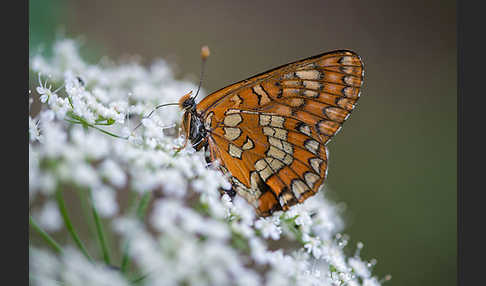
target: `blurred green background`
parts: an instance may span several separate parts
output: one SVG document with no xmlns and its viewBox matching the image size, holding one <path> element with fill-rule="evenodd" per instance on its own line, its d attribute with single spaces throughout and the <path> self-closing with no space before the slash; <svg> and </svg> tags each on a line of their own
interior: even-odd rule
<svg viewBox="0 0 486 286">
<path fill-rule="evenodd" d="M 279 65 L 334 49 L 352 49 L 360 54 L 365 64 L 365 83 L 358 107 L 339 135 L 329 144 L 330 160 L 327 184 L 330 199 L 345 203 L 346 232 L 351 237 L 349 251 L 353 253 L 357 241 L 363 241 L 362 257 L 366 259 L 377 258 L 374 275 L 392 274 L 390 285 L 456 285 L 456 222 L 457 101 L 456 94 L 456 1 L 281 1 L 207 1 L 189 0 L 183 1 L 77 0 L 30 0 L 29 48 L 31 53 L 40 47 L 47 51 L 53 40 L 60 35 L 82 39 L 85 56 L 96 61 L 103 54 L 115 60 L 127 55 L 140 55 L 143 64 L 148 64 L 155 58 L 163 57 L 177 67 L 178 74 L 197 82 L 200 65 L 199 53 L 201 45 L 206 44 L 211 50 L 203 87 L 209 92 Z"/>
</svg>

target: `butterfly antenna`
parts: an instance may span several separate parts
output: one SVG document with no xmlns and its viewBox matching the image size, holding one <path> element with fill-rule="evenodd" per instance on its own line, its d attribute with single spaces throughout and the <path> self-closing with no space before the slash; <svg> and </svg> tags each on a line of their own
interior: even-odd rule
<svg viewBox="0 0 486 286">
<path fill-rule="evenodd" d="M 202 61 L 201 66 L 201 70 L 200 79 L 198 87 L 196 94 L 193 99 L 195 99 L 199 93 L 202 84 L 204 73 L 206 59 L 209 57 L 210 53 L 208 46 L 202 46 L 201 49 L 201 57 Z M 181 105 L 178 103 L 166 103 L 168 104 L 164 104 L 156 106 L 147 116 L 143 117 L 144 118 L 149 118 L 157 109 L 165 106 L 176 105 Z M 132 133 L 142 125 L 141 121 L 132 131 Z M 190 96 L 189 92 L 186 96 Z"/>
<path fill-rule="evenodd" d="M 178 105 L 180 105 L 177 103 L 169 103 L 165 104 L 162 104 L 155 107 L 148 115 L 143 117 L 142 119 L 148 118 L 158 109 L 165 106 Z M 132 133 L 138 128 L 142 125 L 142 121 L 132 130 L 131 134 Z"/>
<path fill-rule="evenodd" d="M 194 100 L 198 95 L 202 84 L 204 72 L 206 60 L 209 56 L 210 55 L 210 51 L 208 46 L 202 46 L 201 49 L 201 57 L 202 61 L 201 66 L 201 71 L 199 85 L 195 97 L 194 95 Z"/>
</svg>

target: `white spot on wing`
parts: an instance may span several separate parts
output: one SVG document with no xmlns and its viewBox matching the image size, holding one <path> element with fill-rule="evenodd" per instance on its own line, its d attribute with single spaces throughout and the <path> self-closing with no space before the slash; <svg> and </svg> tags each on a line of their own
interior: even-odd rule
<svg viewBox="0 0 486 286">
<path fill-rule="evenodd" d="M 232 114 L 230 114 L 225 116 L 224 120 L 224 124 L 225 126 L 234 127 L 236 126 L 243 121 L 243 120 L 240 114 L 236 113 Z"/>
<path fill-rule="evenodd" d="M 210 112 L 206 118 L 205 121 L 205 127 L 206 129 L 210 129 L 211 128 L 212 118 L 214 116 L 214 112 Z"/>
<path fill-rule="evenodd" d="M 254 146 L 254 144 L 252 140 L 248 137 L 246 141 L 242 147 L 243 150 L 249 150 L 253 148 Z"/>
<path fill-rule="evenodd" d="M 242 152 L 244 152 L 240 148 L 233 144 L 229 144 L 229 150 L 228 152 L 232 157 L 241 159 Z"/>
<path fill-rule="evenodd" d="M 271 101 L 268 95 L 263 89 L 260 85 L 257 85 L 253 87 L 254 92 L 260 96 L 260 100 L 259 104 L 263 105 L 268 103 L 271 102 Z"/>
<path fill-rule="evenodd" d="M 283 140 L 287 140 L 287 130 L 279 128 L 274 128 L 275 132 L 274 137 L 278 137 L 276 138 Z"/>
<path fill-rule="evenodd" d="M 297 199 L 299 199 L 303 193 L 305 193 L 308 189 L 307 185 L 302 181 L 297 179 L 296 179 L 292 181 L 291 187 L 292 191 Z"/>
<path fill-rule="evenodd" d="M 319 145 L 320 144 L 316 141 L 312 139 L 310 139 L 305 141 L 304 145 L 306 149 L 316 155 L 318 155 Z"/>
<path fill-rule="evenodd" d="M 231 114 L 239 113 L 242 111 L 238 109 L 230 109 L 228 110 L 224 113 L 228 115 Z"/>
<path fill-rule="evenodd" d="M 276 127 L 283 128 L 283 123 L 284 125 L 285 118 L 280 116 L 271 116 L 271 126 Z"/>
<path fill-rule="evenodd" d="M 316 172 L 316 173 L 320 174 L 320 166 L 323 161 L 322 159 L 318 158 L 311 158 L 309 161 L 312 167 Z M 326 149 L 327 151 L 327 148 Z"/>
<path fill-rule="evenodd" d="M 264 127 L 263 129 L 264 135 L 268 136 L 272 136 L 276 133 L 275 132 L 274 128 L 268 127 Z"/>
<path fill-rule="evenodd" d="M 280 149 L 283 149 L 282 142 L 282 141 L 276 138 L 272 137 L 268 137 L 268 140 L 270 144 Z"/>
<path fill-rule="evenodd" d="M 303 94 L 304 94 L 304 96 L 312 98 L 315 98 L 319 96 L 319 93 L 313 90 L 305 90 Z"/>
<path fill-rule="evenodd" d="M 261 126 L 265 126 L 269 125 L 271 118 L 271 116 L 269 115 L 260 115 L 260 124 Z"/>
<path fill-rule="evenodd" d="M 304 178 L 307 184 L 308 185 L 313 188 L 315 183 L 321 178 L 319 176 L 315 174 L 310 172 L 306 172 L 304 175 Z"/>
<path fill-rule="evenodd" d="M 286 154 L 283 160 L 283 162 L 287 165 L 288 165 L 292 164 L 293 160 L 293 157 L 290 155 Z"/>
<path fill-rule="evenodd" d="M 224 127 L 224 137 L 227 139 L 232 141 L 236 139 L 241 135 L 241 131 L 239 128 L 229 127 Z"/>
<path fill-rule="evenodd" d="M 293 148 L 291 144 L 286 141 L 282 141 L 284 151 L 287 153 L 292 155 L 293 153 Z"/>
<path fill-rule="evenodd" d="M 267 152 L 267 156 L 277 159 L 282 160 L 285 158 L 286 153 L 272 145 L 268 150 Z"/>
<path fill-rule="evenodd" d="M 298 128 L 299 131 L 304 134 L 310 137 L 311 135 L 311 130 L 309 126 L 305 124 L 301 124 Z"/>
<path fill-rule="evenodd" d="M 304 87 L 315 90 L 319 90 L 321 86 L 322 85 L 318 82 L 314 81 L 303 81 L 303 83 Z"/>
<path fill-rule="evenodd" d="M 303 70 L 301 71 L 297 71 L 296 74 L 300 79 L 311 80 L 316 80 L 320 79 L 320 72 L 317 70 Z"/>
</svg>

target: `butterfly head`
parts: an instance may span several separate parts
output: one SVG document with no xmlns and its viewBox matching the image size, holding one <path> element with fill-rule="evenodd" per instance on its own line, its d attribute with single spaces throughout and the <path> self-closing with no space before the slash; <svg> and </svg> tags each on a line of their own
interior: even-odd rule
<svg viewBox="0 0 486 286">
<path fill-rule="evenodd" d="M 179 106 L 181 109 L 186 111 L 195 109 L 196 105 L 194 97 L 191 97 L 192 91 L 191 91 L 180 98 L 179 102 Z"/>
</svg>

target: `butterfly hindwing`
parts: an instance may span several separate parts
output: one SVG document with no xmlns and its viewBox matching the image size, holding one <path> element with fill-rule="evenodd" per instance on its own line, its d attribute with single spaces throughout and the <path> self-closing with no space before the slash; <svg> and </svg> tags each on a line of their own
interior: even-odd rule
<svg viewBox="0 0 486 286">
<path fill-rule="evenodd" d="M 325 146 L 312 138 L 310 133 L 299 132 L 296 126 L 301 126 L 301 130 L 306 131 L 302 122 L 289 118 L 266 114 L 241 110 L 229 110 L 228 114 L 222 122 L 233 123 L 238 122 L 238 125 L 220 125 L 211 131 L 210 150 L 218 149 L 219 158 L 232 175 L 232 179 L 237 181 L 240 190 L 235 190 L 257 207 L 262 205 L 259 201 L 259 197 L 267 191 L 273 192 L 275 204 L 285 210 L 293 203 L 301 202 L 310 195 L 316 192 L 322 180 L 325 176 L 327 163 L 327 150 Z M 255 197 L 249 197 L 249 191 L 241 186 L 257 191 L 252 193 Z M 272 200 L 269 194 L 265 196 L 266 201 Z M 260 207 L 260 211 L 264 214 L 265 210 Z M 229 117 L 233 120 L 224 120 Z"/>
<path fill-rule="evenodd" d="M 317 192 L 327 174 L 327 143 L 339 130 L 354 108 L 360 94 L 360 90 L 363 80 L 363 65 L 359 56 L 350 51 L 335 51 L 285 65 L 229 86 L 209 95 L 197 105 L 198 114 L 204 118 L 208 132 L 208 141 L 211 157 L 220 160 L 224 171 L 231 175 L 231 182 L 235 191 L 254 205 L 261 215 L 268 215 L 277 210 L 286 210 L 291 206 L 304 200 Z"/>
</svg>

